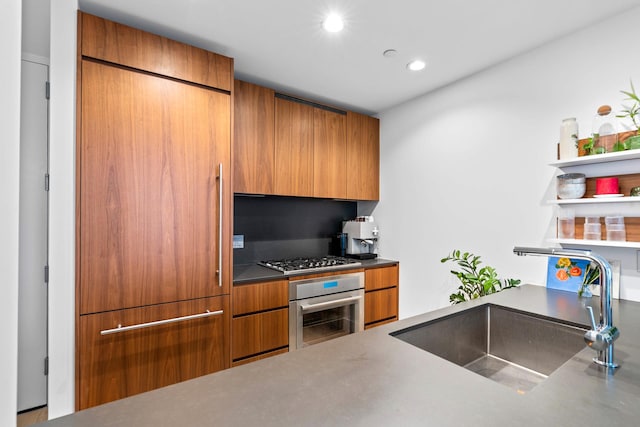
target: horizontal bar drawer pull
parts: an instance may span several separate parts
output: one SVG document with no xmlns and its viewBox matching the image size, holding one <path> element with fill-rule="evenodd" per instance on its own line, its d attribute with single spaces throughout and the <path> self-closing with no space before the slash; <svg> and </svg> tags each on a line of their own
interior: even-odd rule
<svg viewBox="0 0 640 427">
<path fill-rule="evenodd" d="M 329 301 L 313 304 L 306 304 L 304 303 L 300 304 L 301 310 L 304 312 L 312 309 L 323 308 L 330 308 L 338 306 L 348 302 L 355 301 L 362 299 L 362 296 L 355 296 L 351 297 L 341 299 Z"/>
<path fill-rule="evenodd" d="M 173 318 L 128 326 L 123 326 L 119 324 L 116 328 L 99 331 L 101 335 L 107 335 L 122 332 L 167 324 L 189 320 L 191 320 L 213 316 L 223 314 L 223 310 L 214 311 L 212 312 L 208 310 L 204 313 L 191 315 Z"/>
</svg>

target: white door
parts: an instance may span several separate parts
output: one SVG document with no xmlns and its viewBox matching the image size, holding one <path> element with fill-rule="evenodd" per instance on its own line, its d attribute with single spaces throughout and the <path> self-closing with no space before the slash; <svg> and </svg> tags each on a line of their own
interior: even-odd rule
<svg viewBox="0 0 640 427">
<path fill-rule="evenodd" d="M 45 90 L 48 77 L 48 66 L 23 60 L 22 65 L 21 100 L 20 193 L 19 272 L 18 365 L 18 412 L 45 405 L 47 401 L 47 378 L 45 370 L 45 360 L 47 356 L 47 286 L 45 282 L 45 267 L 47 263 L 47 245 L 48 197 L 45 188 L 45 176 L 48 171 L 48 103 Z"/>
</svg>

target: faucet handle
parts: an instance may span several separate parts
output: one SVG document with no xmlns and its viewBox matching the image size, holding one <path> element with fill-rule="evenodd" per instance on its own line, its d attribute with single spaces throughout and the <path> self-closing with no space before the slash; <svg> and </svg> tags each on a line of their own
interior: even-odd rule
<svg viewBox="0 0 640 427">
<path fill-rule="evenodd" d="M 590 306 L 586 306 L 586 308 L 591 325 L 592 330 L 596 331 L 597 330 L 597 326 L 595 320 L 593 312 L 593 308 Z"/>
</svg>

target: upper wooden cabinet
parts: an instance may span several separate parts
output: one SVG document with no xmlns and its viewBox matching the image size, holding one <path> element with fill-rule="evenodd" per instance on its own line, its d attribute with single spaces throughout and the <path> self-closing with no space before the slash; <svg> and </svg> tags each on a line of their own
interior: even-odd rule
<svg viewBox="0 0 640 427">
<path fill-rule="evenodd" d="M 95 16 L 83 12 L 80 16 L 79 37 L 81 55 L 116 64 L 228 91 L 232 91 L 233 79 L 233 59 L 157 35 L 146 32 Z"/>
<path fill-rule="evenodd" d="M 234 192 L 241 193 L 264 194 L 274 194 L 275 146 L 274 142 L 275 112 L 275 94 L 273 90 L 235 79 L 234 100 Z"/>
<path fill-rule="evenodd" d="M 280 195 L 313 197 L 314 180 L 314 108 L 305 104 L 275 97 L 275 179 L 274 194 Z"/>
<path fill-rule="evenodd" d="M 235 86 L 234 149 L 234 193 L 262 194 L 359 200 L 379 200 L 379 119 L 352 112 L 348 112 L 279 94 L 270 89 L 236 80 Z"/>
<path fill-rule="evenodd" d="M 345 176 L 346 156 L 347 152 L 346 143 L 346 115 L 341 113 L 314 107 L 314 139 L 313 196 L 323 198 L 336 198 L 343 199 L 347 197 L 347 188 Z"/>
<path fill-rule="evenodd" d="M 380 130 L 379 119 L 354 112 L 347 112 L 347 137 L 345 173 L 346 177 L 346 198 L 360 200 L 379 200 L 379 134 Z"/>
</svg>

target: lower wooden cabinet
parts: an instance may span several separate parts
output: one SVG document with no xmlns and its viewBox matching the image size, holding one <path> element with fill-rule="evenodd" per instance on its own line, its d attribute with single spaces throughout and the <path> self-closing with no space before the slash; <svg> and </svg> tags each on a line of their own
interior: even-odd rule
<svg viewBox="0 0 640 427">
<path fill-rule="evenodd" d="M 288 280 L 283 280 L 233 286 L 233 309 L 231 351 L 232 366 L 234 366 L 278 354 L 288 351 Z"/>
<path fill-rule="evenodd" d="M 230 324 L 229 295 L 129 309 L 79 316 L 77 403 L 78 409 L 83 409 L 218 371 L 229 367 L 229 330 Z M 149 323 L 153 324 L 137 329 L 127 330 L 130 325 L 142 326 Z M 102 331 L 117 330 L 104 336 Z"/>
<path fill-rule="evenodd" d="M 399 266 L 397 264 L 390 266 L 365 269 L 365 329 L 381 325 L 398 319 L 398 301 L 399 279 Z"/>
<path fill-rule="evenodd" d="M 232 336 L 232 360 L 235 361 L 255 355 L 264 353 L 276 349 L 288 347 L 288 308 L 284 308 L 240 317 L 233 319 L 232 327 L 233 331 Z"/>
</svg>

